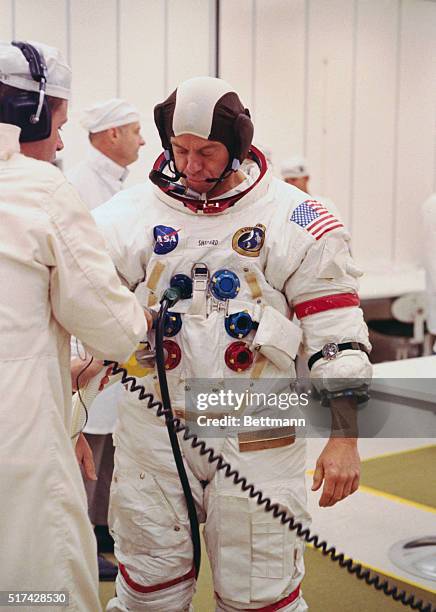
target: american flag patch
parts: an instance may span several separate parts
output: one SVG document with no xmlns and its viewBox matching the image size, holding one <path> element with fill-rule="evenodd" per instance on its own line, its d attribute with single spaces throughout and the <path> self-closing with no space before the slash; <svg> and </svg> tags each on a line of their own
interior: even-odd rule
<svg viewBox="0 0 436 612">
<path fill-rule="evenodd" d="M 344 227 L 342 223 L 329 211 L 319 202 L 315 200 L 306 200 L 297 206 L 293 212 L 290 220 L 306 230 L 317 240 L 327 233 L 338 228 Z"/>
</svg>

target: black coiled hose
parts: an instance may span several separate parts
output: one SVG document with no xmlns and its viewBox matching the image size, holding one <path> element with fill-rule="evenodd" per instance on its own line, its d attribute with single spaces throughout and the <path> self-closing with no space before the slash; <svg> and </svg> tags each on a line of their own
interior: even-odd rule
<svg viewBox="0 0 436 612">
<path fill-rule="evenodd" d="M 167 299 L 163 299 L 159 314 L 156 329 L 156 359 L 162 403 L 166 408 L 164 414 L 169 437 L 177 470 L 184 494 L 187 506 L 193 545 L 193 559 L 196 577 L 198 578 L 201 562 L 201 544 L 198 518 L 192 493 L 179 444 L 177 436 L 177 430 L 173 427 L 174 417 L 172 410 L 165 368 L 165 361 L 163 343 L 164 336 L 165 318 L 170 303 Z"/>
<path fill-rule="evenodd" d="M 236 470 L 210 447 L 195 434 L 190 432 L 189 427 L 178 418 L 173 416 L 166 378 L 162 341 L 163 339 L 165 313 L 171 304 L 164 298 L 160 309 L 156 333 L 156 353 L 162 402 L 155 400 L 153 395 L 145 390 L 144 386 L 137 383 L 136 378 L 129 375 L 127 370 L 115 362 L 106 361 L 104 365 L 113 365 L 112 374 L 122 374 L 121 384 L 127 385 L 130 392 L 139 392 L 138 396 L 139 400 L 148 400 L 147 409 L 156 408 L 156 415 L 165 418 L 178 471 L 187 503 L 194 551 L 194 565 L 198 576 L 201 548 L 197 514 L 176 433 L 183 433 L 183 439 L 190 442 L 192 448 L 198 449 L 201 456 L 206 456 L 209 464 L 216 464 L 216 469 L 223 471 L 226 478 L 232 479 L 235 484 L 267 512 L 271 513 L 292 531 L 296 531 L 298 536 L 321 551 L 323 555 L 338 563 L 341 568 L 346 568 L 349 573 L 402 604 L 420 612 L 436 612 L 436 608 L 430 602 L 426 603 L 403 590 L 399 590 L 397 586 L 390 586 L 388 580 L 383 580 L 377 575 L 372 575 L 370 570 L 337 552 L 334 546 L 329 547 L 326 541 L 321 541 L 318 535 L 312 534 L 309 529 L 298 523 L 275 503 L 274 503 Z"/>
</svg>

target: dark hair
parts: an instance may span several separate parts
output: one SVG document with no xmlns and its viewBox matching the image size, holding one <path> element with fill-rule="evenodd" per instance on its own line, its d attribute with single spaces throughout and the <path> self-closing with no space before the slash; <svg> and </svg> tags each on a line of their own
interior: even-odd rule
<svg viewBox="0 0 436 612">
<path fill-rule="evenodd" d="M 20 95 L 24 90 L 10 86 L 0 82 L 0 103 L 3 98 L 7 96 Z M 55 112 L 57 108 L 61 105 L 63 99 L 51 96 L 46 96 L 47 101 L 49 107 L 52 112 Z M 1 103 L 0 105 L 0 119 L 1 117 Z"/>
</svg>

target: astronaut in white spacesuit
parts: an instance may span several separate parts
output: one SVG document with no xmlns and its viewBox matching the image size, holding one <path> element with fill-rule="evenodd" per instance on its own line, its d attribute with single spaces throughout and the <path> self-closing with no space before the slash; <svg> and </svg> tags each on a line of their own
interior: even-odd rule
<svg viewBox="0 0 436 612">
<path fill-rule="evenodd" d="M 164 149 L 150 176 L 155 184 L 141 184 L 119 194 L 93 212 L 119 274 L 132 289 L 142 282 L 144 305 L 156 309 L 163 291 L 171 285 L 187 289 L 191 297 L 179 301 L 173 308 L 165 331 L 166 367 L 174 413 L 189 422 L 190 414 L 185 405 L 185 380 L 213 378 L 221 389 L 236 379 L 267 386 L 279 379 L 292 379 L 295 374 L 293 361 L 302 338 L 312 377 L 321 382 L 323 398 L 334 409 L 342 404 L 353 405 L 371 374 L 368 336 L 357 296 L 356 269 L 348 251 L 349 236 L 342 223 L 305 193 L 271 176 L 262 153 L 252 146 L 253 125 L 248 112 L 230 86 L 220 79 L 201 77 L 184 81 L 170 97 L 155 108 L 155 119 Z M 114 437 L 116 452 L 109 519 L 120 569 L 116 585 L 117 596 L 109 602 L 107 610 L 189 611 L 195 585 L 189 522 L 164 422 L 133 394 L 126 391 L 119 410 L 119 422 Z M 212 568 L 217 610 L 298 611 L 307 610 L 299 585 L 304 575 L 303 542 L 252 500 L 181 439 L 183 453 Z M 296 519 L 308 525 L 304 476 L 306 443 L 287 427 L 254 428 L 212 440 L 215 451 Z M 330 437 L 315 469 L 313 491 L 324 485 L 319 505 L 330 506 L 358 489 L 359 459 L 355 439 Z M 249 154 L 259 166 L 257 178 L 240 172 L 240 164 Z M 152 393 L 159 394 L 156 372 L 152 370 L 139 381 Z M 291 310 L 299 318 L 302 332 L 289 319 Z"/>
</svg>

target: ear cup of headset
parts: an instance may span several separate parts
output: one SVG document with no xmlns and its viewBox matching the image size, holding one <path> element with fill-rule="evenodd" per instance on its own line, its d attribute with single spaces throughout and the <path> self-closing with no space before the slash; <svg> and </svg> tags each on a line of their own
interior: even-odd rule
<svg viewBox="0 0 436 612">
<path fill-rule="evenodd" d="M 24 91 L 22 93 L 6 97 L 2 99 L 2 103 L 1 120 L 5 123 L 13 124 L 21 128 L 20 138 L 20 142 L 32 142 L 47 139 L 51 133 L 51 113 L 46 98 L 44 101 L 39 121 L 35 124 L 30 121 L 35 112 L 38 104 L 39 95 L 36 93 Z"/>
<path fill-rule="evenodd" d="M 174 110 L 174 106 L 173 97 L 175 101 L 175 95 L 174 95 L 162 103 L 158 104 L 154 107 L 154 118 L 155 124 L 158 130 L 162 145 L 165 150 L 171 150 L 171 141 L 170 141 L 172 129 L 172 125 Z"/>
<path fill-rule="evenodd" d="M 249 149 L 252 142 L 254 131 L 254 127 L 249 114 L 249 112 L 246 108 L 245 114 L 241 113 L 236 117 L 234 125 L 234 133 L 235 137 L 238 141 L 238 148 L 240 156 L 238 161 L 242 162 L 248 155 Z"/>
</svg>

